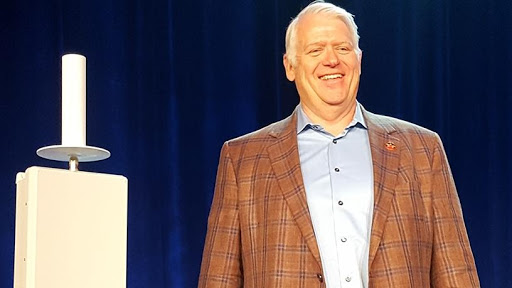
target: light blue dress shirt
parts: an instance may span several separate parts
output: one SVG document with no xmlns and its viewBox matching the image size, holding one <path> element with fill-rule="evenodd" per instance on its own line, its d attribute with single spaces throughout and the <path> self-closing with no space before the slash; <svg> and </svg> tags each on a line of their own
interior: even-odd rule
<svg viewBox="0 0 512 288">
<path fill-rule="evenodd" d="M 326 131 L 321 126 L 311 122 L 299 104 L 297 124 L 298 149 L 308 205 L 321 258 L 327 288 L 342 287 L 368 287 L 368 268 L 369 248 L 373 209 L 373 172 L 370 147 L 367 128 L 361 112 L 360 104 L 357 103 L 356 112 L 352 121 L 340 135 L 332 135 Z"/>
</svg>

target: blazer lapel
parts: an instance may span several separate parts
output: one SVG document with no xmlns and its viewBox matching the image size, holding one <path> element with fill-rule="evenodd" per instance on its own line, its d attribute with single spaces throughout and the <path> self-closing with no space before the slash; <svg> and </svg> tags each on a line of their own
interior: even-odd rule
<svg viewBox="0 0 512 288">
<path fill-rule="evenodd" d="M 296 110 L 292 115 L 283 121 L 278 123 L 270 133 L 270 135 L 276 138 L 276 141 L 267 148 L 272 167 L 286 202 L 311 252 L 321 268 L 321 263 L 320 256 L 307 203 L 304 185 L 300 165 L 300 160 L 298 152 L 298 148 L 296 126 Z"/>
<path fill-rule="evenodd" d="M 391 201 L 394 196 L 394 190 L 396 179 L 398 174 L 399 154 L 401 144 L 399 139 L 390 135 L 395 131 L 394 128 L 382 122 L 372 114 L 362 109 L 365 120 L 368 126 L 369 139 L 371 150 L 373 166 L 374 182 L 374 206 L 372 226 L 369 254 L 369 266 L 370 268 L 378 249 L 383 233 L 385 224 L 391 205 Z"/>
</svg>

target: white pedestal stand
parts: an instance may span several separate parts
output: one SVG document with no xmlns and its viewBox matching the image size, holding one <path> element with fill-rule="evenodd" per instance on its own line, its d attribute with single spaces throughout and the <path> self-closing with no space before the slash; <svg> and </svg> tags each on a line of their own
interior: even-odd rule
<svg viewBox="0 0 512 288">
<path fill-rule="evenodd" d="M 17 190 L 14 283 L 14 288 L 126 288 L 127 203 L 127 179 L 122 176 L 78 171 L 78 163 L 102 160 L 110 157 L 110 152 L 104 149 L 86 145 L 85 124 L 85 56 L 70 54 L 63 57 L 63 78 L 62 145 L 47 146 L 37 150 L 37 155 L 52 160 L 69 162 L 69 170 L 35 167 L 30 167 L 23 173 L 18 173 L 16 179 Z"/>
</svg>

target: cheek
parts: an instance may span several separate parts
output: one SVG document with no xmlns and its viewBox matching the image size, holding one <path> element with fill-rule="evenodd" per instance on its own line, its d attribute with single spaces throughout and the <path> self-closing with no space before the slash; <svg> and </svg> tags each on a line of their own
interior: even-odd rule
<svg viewBox="0 0 512 288">
<path fill-rule="evenodd" d="M 352 55 L 348 57 L 345 57 L 341 60 L 346 66 L 352 70 L 359 70 L 361 64 L 356 55 Z M 349 55 L 344 55 L 347 56 Z"/>
<path fill-rule="evenodd" d="M 309 73 L 306 71 L 302 69 L 301 68 L 299 72 L 298 70 L 296 74 L 298 79 L 299 78 L 300 78 L 302 82 L 309 82 L 311 77 L 311 73 Z"/>
</svg>

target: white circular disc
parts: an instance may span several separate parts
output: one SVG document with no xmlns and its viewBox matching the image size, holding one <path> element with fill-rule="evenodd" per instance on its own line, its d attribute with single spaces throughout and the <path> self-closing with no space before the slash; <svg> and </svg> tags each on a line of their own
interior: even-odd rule
<svg viewBox="0 0 512 288">
<path fill-rule="evenodd" d="M 70 146 L 54 145 L 52 146 L 48 146 L 38 149 L 36 153 L 39 156 L 46 159 L 60 161 L 68 162 L 72 156 L 75 156 L 79 162 L 90 162 L 102 160 L 106 159 L 110 157 L 110 152 L 102 148 L 95 147 L 91 146 L 82 146 L 78 147 Z"/>
</svg>

